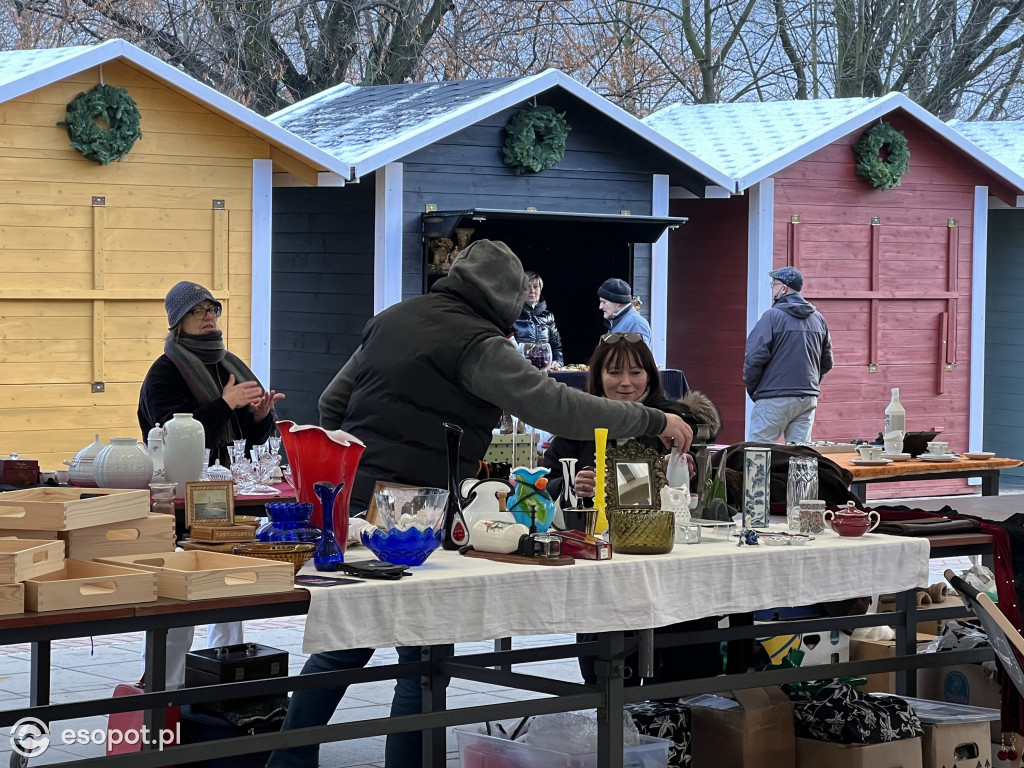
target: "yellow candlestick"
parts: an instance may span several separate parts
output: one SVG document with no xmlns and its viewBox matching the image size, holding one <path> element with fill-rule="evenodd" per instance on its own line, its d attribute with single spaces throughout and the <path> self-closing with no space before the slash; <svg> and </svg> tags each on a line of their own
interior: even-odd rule
<svg viewBox="0 0 1024 768">
<path fill-rule="evenodd" d="M 608 521 L 606 513 L 605 495 L 606 473 L 606 450 L 608 434 L 608 429 L 595 429 L 596 455 L 594 505 L 598 512 L 595 532 L 600 534 L 608 529 Z"/>
</svg>

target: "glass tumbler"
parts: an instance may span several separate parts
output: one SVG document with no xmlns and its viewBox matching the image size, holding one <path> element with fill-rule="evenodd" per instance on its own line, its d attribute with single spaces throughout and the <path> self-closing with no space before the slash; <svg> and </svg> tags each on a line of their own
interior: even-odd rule
<svg viewBox="0 0 1024 768">
<path fill-rule="evenodd" d="M 791 457 L 789 461 L 787 485 L 787 500 L 786 507 L 788 527 L 791 532 L 800 532 L 800 503 L 803 499 L 818 499 L 818 467 L 816 458 L 804 457 Z"/>
</svg>

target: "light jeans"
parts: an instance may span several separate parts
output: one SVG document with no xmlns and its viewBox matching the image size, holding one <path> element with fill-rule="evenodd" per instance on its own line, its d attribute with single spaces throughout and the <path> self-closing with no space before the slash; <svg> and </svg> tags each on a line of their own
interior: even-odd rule
<svg viewBox="0 0 1024 768">
<path fill-rule="evenodd" d="M 347 685 L 293 691 L 282 730 L 327 725 L 346 692 Z M 386 737 L 385 756 L 385 768 L 419 768 L 422 764 L 422 739 L 419 730 L 392 734 Z M 352 649 L 311 654 L 301 673 L 305 674 L 363 668 L 373 655 L 373 649 Z M 390 717 L 421 713 L 422 709 L 422 691 L 419 677 L 397 678 Z M 273 751 L 266 768 L 317 768 L 319 745 L 314 745 Z M 396 648 L 400 662 L 417 662 L 421 660 L 421 649 L 417 646 Z M 449 654 L 454 650 L 454 646 L 446 646 Z M 442 684 L 447 685 L 447 678 Z"/>
<path fill-rule="evenodd" d="M 817 400 L 815 395 L 765 398 L 755 401 L 752 409 L 749 436 L 750 442 L 775 443 L 782 434 L 788 443 L 810 442 Z"/>
</svg>

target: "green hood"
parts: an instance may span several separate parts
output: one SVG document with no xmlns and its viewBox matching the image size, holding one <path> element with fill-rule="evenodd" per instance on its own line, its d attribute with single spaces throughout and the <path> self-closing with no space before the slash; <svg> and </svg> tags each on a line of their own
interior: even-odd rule
<svg viewBox="0 0 1024 768">
<path fill-rule="evenodd" d="M 502 241 L 480 240 L 472 243 L 458 254 L 451 267 L 448 276 L 437 281 L 431 288 L 431 292 L 452 293 L 465 301 L 479 314 L 495 324 L 505 335 L 510 331 L 522 308 L 527 280 L 520 260 Z"/>
</svg>

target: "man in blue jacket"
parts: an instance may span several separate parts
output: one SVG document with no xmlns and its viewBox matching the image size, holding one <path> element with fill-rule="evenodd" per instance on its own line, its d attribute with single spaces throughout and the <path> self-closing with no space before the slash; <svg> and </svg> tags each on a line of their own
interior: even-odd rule
<svg viewBox="0 0 1024 768">
<path fill-rule="evenodd" d="M 823 316 L 801 294 L 803 283 L 802 273 L 794 267 L 787 266 L 771 272 L 773 305 L 756 323 L 746 342 L 743 376 L 747 392 L 754 402 L 751 417 L 749 441 L 773 443 L 783 434 L 787 443 L 809 442 L 822 378 L 833 366 L 832 348 L 828 326 Z"/>
<path fill-rule="evenodd" d="M 649 323 L 634 307 L 631 287 L 626 281 L 616 278 L 608 278 L 598 290 L 599 307 L 603 314 L 609 333 L 639 333 L 648 348 L 652 346 L 652 332 Z"/>
</svg>

